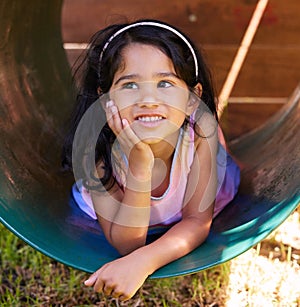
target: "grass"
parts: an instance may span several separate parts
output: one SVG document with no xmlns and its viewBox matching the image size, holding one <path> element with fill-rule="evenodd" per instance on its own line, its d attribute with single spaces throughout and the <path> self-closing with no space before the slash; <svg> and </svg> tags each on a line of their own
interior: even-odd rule
<svg viewBox="0 0 300 307">
<path fill-rule="evenodd" d="M 24 243 L 0 224 L 0 306 L 6 307 L 31 306 L 146 306 L 181 306 L 185 307 L 196 306 L 226 306 L 231 307 L 256 306 L 295 307 L 300 306 L 300 254 L 299 245 L 300 235 L 298 231 L 284 223 L 279 231 L 274 232 L 274 234 L 256 247 L 232 261 L 196 274 L 168 279 L 148 280 L 131 301 L 122 304 L 117 301 L 93 292 L 93 290 L 84 286 L 83 282 L 89 275 L 65 266 L 43 255 Z M 300 228 L 299 213 L 292 221 Z M 295 235 L 296 249 L 289 240 Z M 288 240 L 289 244 L 282 242 Z M 294 235 L 289 235 L 289 230 Z M 284 233 L 286 239 L 282 238 Z"/>
<path fill-rule="evenodd" d="M 0 224 L 0 307 L 35 306 L 146 306 L 221 306 L 225 299 L 225 290 L 228 279 L 229 264 L 225 264 L 198 274 L 167 279 L 148 280 L 134 298 L 127 303 L 119 304 L 116 300 L 106 298 L 100 294 L 96 294 L 91 289 L 84 286 L 83 281 L 89 276 L 87 274 L 65 266 L 51 259 L 36 251 L 19 239 Z"/>
</svg>

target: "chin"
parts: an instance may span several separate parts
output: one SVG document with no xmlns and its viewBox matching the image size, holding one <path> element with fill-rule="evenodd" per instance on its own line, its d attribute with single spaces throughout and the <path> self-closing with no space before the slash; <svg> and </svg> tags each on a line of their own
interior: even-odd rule
<svg viewBox="0 0 300 307">
<path fill-rule="evenodd" d="M 151 132 L 147 131 L 149 132 L 142 131 L 144 132 L 138 131 L 140 132 L 135 131 L 136 134 L 141 141 L 149 145 L 152 145 L 157 144 L 161 142 L 165 142 L 172 143 L 173 145 L 174 139 L 174 138 L 178 138 L 179 129 L 170 129 L 172 130 L 168 131 L 167 132 L 165 128 L 162 128 L 155 132 Z"/>
<path fill-rule="evenodd" d="M 148 133 L 147 134 L 143 133 L 136 133 L 139 139 L 143 142 L 150 145 L 152 144 L 156 144 L 164 140 L 165 139 L 163 135 L 162 137 L 160 132 L 159 136 L 158 134 Z"/>
<path fill-rule="evenodd" d="M 152 145 L 160 143 L 160 142 L 164 140 L 161 138 L 146 138 L 141 141 L 144 143 L 150 145 Z"/>
</svg>

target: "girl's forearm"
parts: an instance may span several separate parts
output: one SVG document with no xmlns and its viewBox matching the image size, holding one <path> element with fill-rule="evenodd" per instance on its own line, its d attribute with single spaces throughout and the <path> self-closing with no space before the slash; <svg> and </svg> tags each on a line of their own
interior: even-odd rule
<svg viewBox="0 0 300 307">
<path fill-rule="evenodd" d="M 122 255 L 127 254 L 140 247 L 145 245 L 147 234 L 150 217 L 151 180 L 146 180 L 140 181 L 138 185 L 133 178 L 128 178 L 122 201 L 111 225 L 110 234 L 110 240 L 113 245 Z M 137 188 L 131 188 L 135 186 Z"/>
<path fill-rule="evenodd" d="M 161 267 L 169 263 L 186 255 L 204 242 L 209 232 L 211 221 L 207 222 L 207 224 L 199 226 L 199 219 L 192 217 L 191 218 L 187 218 L 175 225 L 166 233 L 161 237 L 152 243 L 138 249 L 131 254 L 141 261 L 145 260 L 145 264 L 148 268 L 149 275 Z"/>
</svg>

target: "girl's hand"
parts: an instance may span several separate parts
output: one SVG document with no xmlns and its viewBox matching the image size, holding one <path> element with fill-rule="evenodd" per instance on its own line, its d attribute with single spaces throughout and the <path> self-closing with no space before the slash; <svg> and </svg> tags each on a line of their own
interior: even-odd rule
<svg viewBox="0 0 300 307">
<path fill-rule="evenodd" d="M 123 257 L 111 262 L 106 264 L 90 276 L 88 280 L 84 281 L 86 286 L 93 286 L 96 292 L 103 292 L 105 295 L 120 299 L 122 301 L 128 300 L 133 297 L 140 287 L 142 286 L 149 274 L 146 267 L 147 262 L 137 258 L 131 254 L 127 256 Z"/>
<path fill-rule="evenodd" d="M 154 161 L 154 157 L 151 149 L 149 145 L 141 141 L 131 128 L 127 120 L 121 118 L 119 111 L 117 107 L 113 101 L 108 101 L 106 107 L 106 113 L 107 121 L 109 126 L 117 137 L 121 147 L 123 151 L 126 155 L 128 159 L 131 173 L 135 178 L 143 180 L 147 177 L 151 177 L 151 174 Z"/>
</svg>

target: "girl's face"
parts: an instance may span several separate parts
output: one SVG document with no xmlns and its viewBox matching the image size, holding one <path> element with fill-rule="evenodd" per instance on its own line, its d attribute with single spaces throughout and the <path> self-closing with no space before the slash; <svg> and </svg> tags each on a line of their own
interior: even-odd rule
<svg viewBox="0 0 300 307">
<path fill-rule="evenodd" d="M 172 61 L 161 51 L 157 47 L 149 45 L 137 43 L 133 43 L 122 50 L 122 63 L 115 75 L 113 81 L 110 91 L 110 97 L 115 103 L 119 110 L 121 118 L 127 119 L 131 127 L 140 139 L 150 144 L 165 139 L 169 136 L 178 132 L 184 121 L 186 116 L 191 114 L 197 107 L 197 103 L 190 103 L 190 93 L 186 84 L 176 73 Z"/>
</svg>

